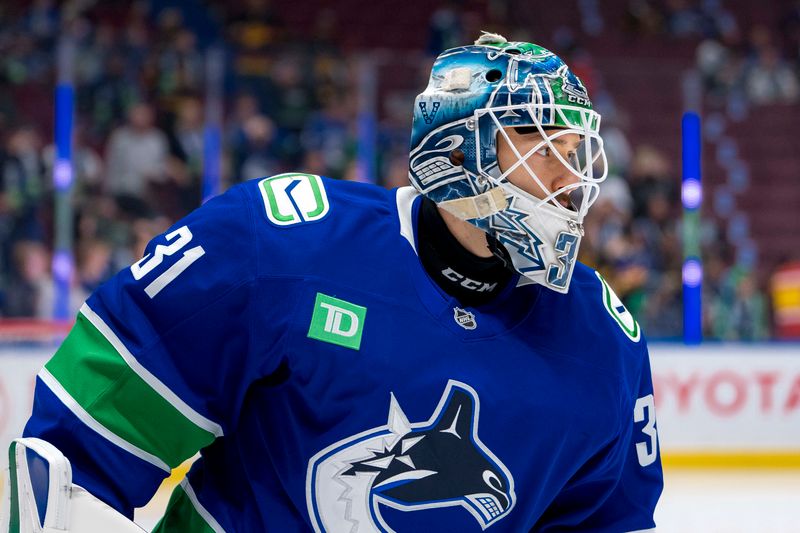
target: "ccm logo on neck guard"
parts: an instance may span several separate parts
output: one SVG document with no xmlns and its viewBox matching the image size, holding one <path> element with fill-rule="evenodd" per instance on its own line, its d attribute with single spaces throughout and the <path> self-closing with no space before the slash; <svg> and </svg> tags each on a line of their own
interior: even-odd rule
<svg viewBox="0 0 800 533">
<path fill-rule="evenodd" d="M 464 288 L 478 292 L 486 292 L 491 291 L 496 288 L 498 284 L 497 282 L 489 283 L 473 280 L 462 275 L 448 267 L 441 272 L 448 279 L 459 284 Z"/>
</svg>

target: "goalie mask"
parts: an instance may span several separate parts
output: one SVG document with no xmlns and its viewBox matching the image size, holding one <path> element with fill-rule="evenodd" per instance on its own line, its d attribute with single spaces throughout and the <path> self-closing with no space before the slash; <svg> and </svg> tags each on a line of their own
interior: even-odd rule
<svg viewBox="0 0 800 533">
<path fill-rule="evenodd" d="M 607 169 L 602 140 L 598 133 L 600 117 L 594 110 L 583 84 L 557 55 L 535 44 L 507 41 L 499 35 L 485 34 L 474 44 L 445 51 L 435 61 L 428 86 L 415 100 L 410 159 L 410 180 L 417 190 L 457 217 L 478 227 L 502 243 L 510 255 L 515 270 L 530 280 L 563 294 L 568 290 L 583 230 L 583 219 L 597 197 L 599 184 L 606 177 Z M 563 166 L 561 174 L 569 177 L 558 190 L 550 190 L 531 166 L 536 153 L 556 158 Z M 507 127 L 533 133 L 537 142 L 521 151 L 511 140 Z M 498 144 L 502 136 L 512 153 L 515 163 L 501 169 L 498 163 Z M 526 190 L 508 181 L 511 174 L 524 176 Z M 565 139 L 580 139 L 574 151 L 564 153 Z"/>
</svg>

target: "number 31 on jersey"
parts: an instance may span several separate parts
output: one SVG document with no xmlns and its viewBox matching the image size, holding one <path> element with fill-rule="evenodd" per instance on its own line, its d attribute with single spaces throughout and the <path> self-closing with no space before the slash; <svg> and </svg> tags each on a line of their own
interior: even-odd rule
<svg viewBox="0 0 800 533">
<path fill-rule="evenodd" d="M 644 467 L 649 465 L 656 461 L 658 443 L 656 426 L 655 409 L 654 397 L 652 393 L 637 399 L 634 408 L 634 422 L 638 423 L 642 422 L 646 422 L 641 431 L 648 437 L 649 442 L 645 441 L 636 442 L 635 445 L 639 464 Z"/>
<path fill-rule="evenodd" d="M 175 255 L 186 247 L 192 239 L 192 234 L 187 226 L 183 226 L 165 235 L 168 245 L 157 244 L 152 254 L 147 254 L 140 260 L 130 267 L 134 279 L 138 281 L 160 266 L 166 258 Z M 162 290 L 174 280 L 192 264 L 206 253 L 201 246 L 196 246 L 182 252 L 181 256 L 147 285 L 144 290 L 147 295 L 152 299 Z"/>
</svg>

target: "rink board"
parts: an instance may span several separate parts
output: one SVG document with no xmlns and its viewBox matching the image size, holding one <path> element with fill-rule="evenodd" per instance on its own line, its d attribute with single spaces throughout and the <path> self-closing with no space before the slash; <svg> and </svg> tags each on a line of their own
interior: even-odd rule
<svg viewBox="0 0 800 533">
<path fill-rule="evenodd" d="M 741 466 L 800 467 L 800 345 L 773 344 L 751 345 L 710 345 L 694 348 L 670 344 L 655 344 L 650 347 L 655 391 L 659 439 L 666 466 L 711 467 Z M 36 373 L 56 348 L 51 345 L 0 345 L 0 450 L 5 451 L 11 439 L 20 433 L 31 408 Z M 0 466 L 6 467 L 6 453 L 0 453 Z"/>
<path fill-rule="evenodd" d="M 656 344 L 651 347 L 654 386 L 660 440 L 666 466 L 704 467 L 713 468 L 733 466 L 800 468 L 800 344 L 728 345 L 720 344 L 691 348 L 675 345 Z"/>
</svg>

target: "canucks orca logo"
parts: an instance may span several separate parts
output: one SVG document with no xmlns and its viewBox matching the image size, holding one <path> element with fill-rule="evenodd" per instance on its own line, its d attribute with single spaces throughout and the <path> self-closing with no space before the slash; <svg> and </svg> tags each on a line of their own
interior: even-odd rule
<svg viewBox="0 0 800 533">
<path fill-rule="evenodd" d="M 406 512 L 436 508 L 460 506 L 472 515 L 484 530 L 510 513 L 516 501 L 513 478 L 505 466 L 478 438 L 479 401 L 476 392 L 466 384 L 450 380 L 432 416 L 426 422 L 410 423 L 392 393 L 387 425 L 372 429 L 333 444 L 315 455 L 309 462 L 306 487 L 308 512 L 316 532 L 393 532 L 381 515 L 381 506 L 387 506 Z"/>
</svg>

